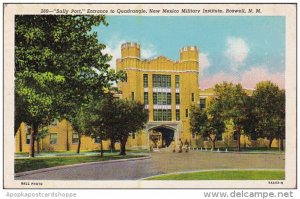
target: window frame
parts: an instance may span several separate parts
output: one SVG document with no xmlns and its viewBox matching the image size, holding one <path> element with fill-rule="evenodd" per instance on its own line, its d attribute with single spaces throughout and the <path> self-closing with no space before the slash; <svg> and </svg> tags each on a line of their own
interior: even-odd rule
<svg viewBox="0 0 300 199">
<path fill-rule="evenodd" d="M 58 133 L 50 133 L 49 140 L 50 138 L 49 143 L 52 145 L 56 145 L 58 142 Z M 54 134 L 56 136 L 55 143 L 53 143 L 53 139 L 52 141 Z"/>
</svg>

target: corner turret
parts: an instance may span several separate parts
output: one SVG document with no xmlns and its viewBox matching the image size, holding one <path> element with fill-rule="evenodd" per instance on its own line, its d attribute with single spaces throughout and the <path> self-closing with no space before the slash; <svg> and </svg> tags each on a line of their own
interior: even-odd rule
<svg viewBox="0 0 300 199">
<path fill-rule="evenodd" d="M 140 45 L 134 42 L 129 42 L 122 44 L 121 49 L 121 53 L 122 59 L 129 58 L 133 58 L 140 59 Z"/>
<path fill-rule="evenodd" d="M 198 54 L 199 53 L 197 47 L 195 46 L 189 46 L 182 48 L 180 51 L 180 60 L 181 62 L 190 61 L 194 61 L 198 62 L 199 57 Z"/>
</svg>

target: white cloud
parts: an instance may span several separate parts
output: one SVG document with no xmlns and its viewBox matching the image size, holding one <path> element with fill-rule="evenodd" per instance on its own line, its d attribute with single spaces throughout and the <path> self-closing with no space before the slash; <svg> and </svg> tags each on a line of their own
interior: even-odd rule
<svg viewBox="0 0 300 199">
<path fill-rule="evenodd" d="M 251 68 L 243 73 L 241 77 L 241 81 L 242 85 L 246 88 L 255 88 L 256 84 L 261 81 L 266 81 L 268 80 L 276 84 L 281 88 L 285 88 L 285 84 L 284 73 L 275 72 L 275 73 L 270 72 L 266 66 L 262 65 L 260 66 L 256 66 Z"/>
<path fill-rule="evenodd" d="M 127 41 L 124 40 L 113 40 L 109 41 L 107 45 L 106 46 L 106 47 L 103 52 L 108 54 L 112 56 L 112 58 L 110 62 L 109 63 L 111 67 L 111 68 L 116 69 L 116 60 L 117 58 L 121 58 L 121 45 Z"/>
<path fill-rule="evenodd" d="M 203 75 L 206 69 L 210 67 L 209 55 L 206 53 L 199 53 L 199 71 L 201 76 Z"/>
<path fill-rule="evenodd" d="M 244 39 L 235 37 L 228 37 L 226 42 L 227 48 L 225 52 L 224 53 L 225 57 L 230 61 L 231 69 L 235 71 L 243 64 L 245 60 L 248 56 L 249 50 L 249 48 L 247 44 Z"/>
<path fill-rule="evenodd" d="M 106 45 L 106 47 L 103 52 L 108 54 L 112 56 L 112 58 L 110 62 L 109 63 L 111 66 L 111 68 L 116 69 L 116 59 L 121 58 L 121 45 L 124 43 L 129 42 L 131 42 L 124 39 L 121 39 L 117 36 L 112 36 L 112 38 Z M 153 44 L 142 44 L 141 47 L 141 57 L 145 59 L 152 57 L 158 54 Z"/>
<path fill-rule="evenodd" d="M 141 45 L 141 56 L 143 59 L 147 59 L 151 57 L 156 56 L 158 54 L 153 44 L 143 44 L 145 45 Z"/>
<path fill-rule="evenodd" d="M 200 80 L 200 87 L 201 89 L 210 88 L 214 86 L 216 84 L 221 83 L 225 81 L 231 82 L 235 84 L 240 83 L 242 84 L 244 88 L 249 89 L 254 89 L 257 83 L 261 81 L 266 81 L 268 80 L 276 84 L 281 88 L 285 88 L 285 82 L 284 73 L 277 72 L 271 73 L 273 72 L 269 71 L 267 67 L 263 65 L 259 65 L 261 66 L 254 66 L 252 67 L 248 70 L 240 74 L 238 73 L 225 73 L 221 71 L 221 72 L 214 74 L 210 76 L 203 76 Z"/>
</svg>

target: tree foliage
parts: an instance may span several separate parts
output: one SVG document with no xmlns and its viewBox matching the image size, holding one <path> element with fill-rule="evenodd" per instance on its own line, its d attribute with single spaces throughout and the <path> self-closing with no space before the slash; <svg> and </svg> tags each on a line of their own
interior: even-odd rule
<svg viewBox="0 0 300 199">
<path fill-rule="evenodd" d="M 101 119 L 102 127 L 102 131 L 106 132 L 111 141 L 119 141 L 121 146 L 120 155 L 126 155 L 126 145 L 128 137 L 130 133 L 134 133 L 144 128 L 144 124 L 147 122 L 148 116 L 148 112 L 144 109 L 144 105 L 139 102 L 132 101 L 121 99 L 115 99 L 111 94 L 100 102 L 100 106 L 97 110 L 99 115 L 101 115 Z"/>
<path fill-rule="evenodd" d="M 278 86 L 273 83 L 269 81 L 264 81 L 257 84 L 255 90 L 253 94 L 253 98 L 255 105 L 255 115 L 257 119 L 256 131 L 258 132 L 260 137 L 267 137 L 270 141 L 269 147 L 271 147 L 272 140 L 275 138 L 281 141 L 280 148 L 282 148 L 282 140 L 285 139 L 285 90 L 280 90 Z"/>
<path fill-rule="evenodd" d="M 116 74 L 111 69 L 110 71 L 108 62 L 112 57 L 102 52 L 106 45 L 98 43 L 97 33 L 92 32 L 92 28 L 101 24 L 107 25 L 104 15 L 90 16 L 50 15 L 18 15 L 15 19 L 15 105 L 15 129 L 22 120 L 33 127 L 32 141 L 38 132 L 38 126 L 42 123 L 48 122 L 58 117 L 65 117 L 72 121 L 83 104 L 87 104 L 92 97 L 102 93 L 104 87 L 109 87 L 111 83 L 119 78 L 121 74 Z M 34 145 L 32 144 L 31 154 L 34 156 Z"/>
<path fill-rule="evenodd" d="M 222 136 L 223 131 L 224 133 L 225 126 L 224 122 L 217 112 L 216 113 L 214 109 L 208 109 L 208 111 L 203 109 L 201 109 L 198 107 L 193 106 L 191 109 L 190 124 L 192 133 L 199 134 L 203 137 L 205 137 L 209 139 L 212 143 L 212 147 L 214 150 L 216 141 L 218 136 Z"/>
<path fill-rule="evenodd" d="M 240 139 L 241 133 L 245 130 L 249 120 L 248 114 L 249 108 L 249 101 L 250 99 L 240 84 L 234 85 L 231 83 L 224 82 L 221 84 L 217 84 L 214 89 L 216 97 L 212 100 L 212 105 L 210 108 L 212 112 L 218 113 L 219 117 L 221 117 L 223 121 L 231 120 L 234 126 L 235 133 L 237 140 L 238 151 L 240 151 Z"/>
</svg>

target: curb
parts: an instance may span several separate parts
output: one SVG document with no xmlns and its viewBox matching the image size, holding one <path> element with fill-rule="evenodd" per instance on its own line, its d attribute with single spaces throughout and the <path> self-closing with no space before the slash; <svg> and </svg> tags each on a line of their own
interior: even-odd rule
<svg viewBox="0 0 300 199">
<path fill-rule="evenodd" d="M 70 168 L 75 167 L 79 167 L 88 165 L 101 164 L 115 163 L 120 162 L 131 161 L 135 161 L 147 159 L 151 159 L 152 157 L 150 156 L 146 156 L 148 157 L 132 158 L 127 159 L 111 160 L 103 161 L 93 162 L 83 163 L 68 165 L 59 166 L 47 168 L 40 169 L 29 171 L 17 173 L 13 176 L 15 177 L 19 177 L 33 174 L 42 173 L 44 172 L 57 170 L 62 169 Z"/>
</svg>

